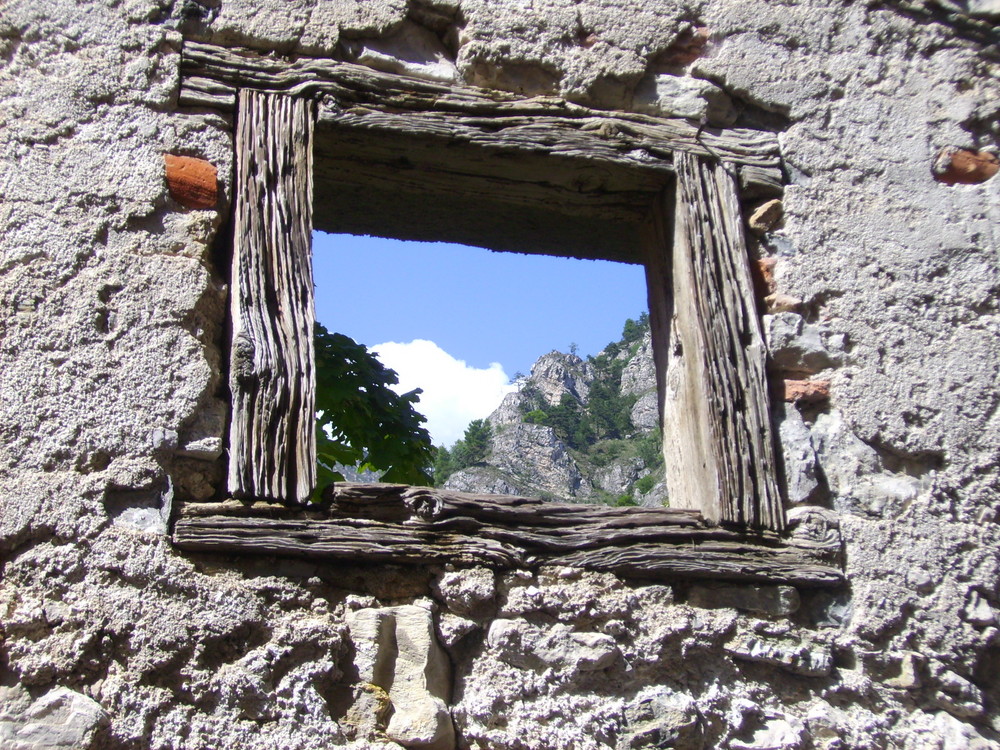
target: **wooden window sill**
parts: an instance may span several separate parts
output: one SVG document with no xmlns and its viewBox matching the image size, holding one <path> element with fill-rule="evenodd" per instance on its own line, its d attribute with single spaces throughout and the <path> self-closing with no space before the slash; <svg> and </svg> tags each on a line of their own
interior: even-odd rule
<svg viewBox="0 0 1000 750">
<path fill-rule="evenodd" d="M 626 578 L 662 580 L 704 579 L 794 585 L 800 587 L 838 587 L 845 581 L 839 565 L 840 539 L 837 530 L 812 516 L 808 522 L 792 523 L 788 533 L 752 532 L 706 524 L 697 511 L 554 503 L 526 497 L 470 494 L 409 485 L 337 483 L 321 506 L 306 508 L 233 500 L 215 503 L 185 503 L 177 509 L 172 542 L 182 551 L 287 556 L 314 559 L 363 561 L 371 563 L 480 565 L 500 569 L 529 569 L 548 564 L 611 572 Z"/>
</svg>

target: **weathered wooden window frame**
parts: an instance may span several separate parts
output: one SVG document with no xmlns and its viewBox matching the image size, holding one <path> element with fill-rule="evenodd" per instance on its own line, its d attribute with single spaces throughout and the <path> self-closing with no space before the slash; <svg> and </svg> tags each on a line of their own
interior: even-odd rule
<svg viewBox="0 0 1000 750">
<path fill-rule="evenodd" d="M 235 112 L 236 176 L 234 183 L 231 383 L 233 410 L 230 444 L 229 503 L 186 505 L 173 531 L 176 545 L 193 550 L 235 551 L 395 562 L 459 562 L 511 567 L 557 562 L 646 577 L 704 577 L 826 585 L 841 581 L 841 573 L 829 564 L 839 545 L 827 527 L 794 537 L 782 536 L 785 520 L 778 489 L 765 374 L 765 351 L 752 289 L 739 200 L 740 185 L 773 189 L 781 178 L 776 137 L 755 130 L 704 131 L 686 121 L 590 110 L 550 98 L 529 98 L 412 79 L 331 60 L 287 60 L 190 42 L 185 46 L 181 105 Z M 622 210 L 622 196 L 583 195 L 596 212 L 643 211 L 641 257 L 646 269 L 663 434 L 685 438 L 664 441 L 669 494 L 691 510 L 601 508 L 388 485 L 336 487 L 321 510 L 287 507 L 308 497 L 315 483 L 313 321 L 311 250 L 314 122 L 355 138 L 395 132 L 471 145 L 487 153 L 568 159 L 584 168 L 652 174 L 655 192 Z M 504 175 L 517 199 L 530 202 L 538 188 Z"/>
</svg>

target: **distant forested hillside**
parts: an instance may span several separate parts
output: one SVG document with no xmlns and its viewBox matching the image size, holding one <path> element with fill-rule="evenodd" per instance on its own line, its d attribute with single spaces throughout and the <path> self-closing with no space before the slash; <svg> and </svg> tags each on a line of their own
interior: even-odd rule
<svg viewBox="0 0 1000 750">
<path fill-rule="evenodd" d="M 470 423 L 463 438 L 450 449 L 438 447 L 434 470 L 435 485 L 472 492 L 535 495 L 557 500 L 625 505 L 661 506 L 666 504 L 655 383 L 648 318 L 644 312 L 637 320 L 626 320 L 620 340 L 610 343 L 600 354 L 582 359 L 574 353 L 550 352 L 537 359 L 529 376 L 517 379 L 518 390 L 508 395 L 493 415 Z"/>
</svg>

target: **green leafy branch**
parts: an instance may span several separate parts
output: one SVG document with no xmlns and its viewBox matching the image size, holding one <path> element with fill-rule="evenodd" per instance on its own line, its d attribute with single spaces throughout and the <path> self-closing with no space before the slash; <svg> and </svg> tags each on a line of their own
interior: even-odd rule
<svg viewBox="0 0 1000 750">
<path fill-rule="evenodd" d="M 413 408 L 419 400 L 420 388 L 401 395 L 389 387 L 398 383 L 398 374 L 383 365 L 362 345 L 342 334 L 332 333 L 317 322 L 315 336 L 315 353 L 317 380 L 316 422 L 318 485 L 314 498 L 330 483 L 345 480 L 335 465 L 358 466 L 359 471 L 383 471 L 382 481 L 424 485 L 432 483 L 429 471 L 434 459 L 434 451 L 428 431 L 421 425 L 426 419 Z"/>
</svg>

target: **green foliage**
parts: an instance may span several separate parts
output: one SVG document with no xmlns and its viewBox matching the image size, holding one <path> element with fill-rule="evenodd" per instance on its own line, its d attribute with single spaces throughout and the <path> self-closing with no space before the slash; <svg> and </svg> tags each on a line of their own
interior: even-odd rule
<svg viewBox="0 0 1000 750">
<path fill-rule="evenodd" d="M 619 440 L 615 439 L 599 441 L 588 448 L 587 454 L 592 465 L 599 467 L 607 466 L 624 455 L 629 452 L 630 442 L 625 440 Z"/>
<path fill-rule="evenodd" d="M 662 435 L 660 429 L 658 428 L 641 436 L 636 443 L 636 454 L 643 462 L 646 468 L 653 470 L 660 468 L 663 464 Z"/>
<path fill-rule="evenodd" d="M 643 337 L 649 328 L 649 316 L 647 312 L 643 312 L 640 316 L 638 322 L 630 318 L 625 321 L 620 344 L 626 345 L 640 341 Z"/>
<path fill-rule="evenodd" d="M 586 443 L 587 432 L 583 420 L 583 411 L 578 401 L 569 394 L 563 394 L 559 404 L 549 409 L 544 424 L 551 427 L 558 438 L 571 447 L 578 447 Z"/>
<path fill-rule="evenodd" d="M 436 455 L 433 470 L 434 486 L 441 486 L 451 474 L 459 470 L 470 466 L 484 463 L 489 450 L 492 436 L 492 425 L 487 419 L 478 419 L 472 421 L 466 429 L 463 438 L 457 441 L 449 452 L 443 445 L 436 449 Z"/>
<path fill-rule="evenodd" d="M 634 507 L 638 505 L 631 494 L 626 493 L 618 496 L 615 502 L 615 506 L 620 507 Z"/>
<path fill-rule="evenodd" d="M 488 452 L 492 435 L 492 426 L 487 419 L 478 419 L 472 421 L 466 429 L 462 440 L 457 441 L 452 451 L 452 455 L 457 468 L 462 468 L 484 462 Z"/>
<path fill-rule="evenodd" d="M 381 470 L 383 481 L 413 484 L 430 484 L 431 477 L 428 471 L 435 457 L 429 434 L 420 424 L 426 420 L 413 407 L 419 400 L 419 389 L 400 395 L 389 387 L 399 382 L 396 373 L 382 365 L 364 346 L 341 334 L 331 333 L 317 322 L 315 336 L 317 387 L 316 420 L 319 486 L 316 493 L 331 482 L 345 480 L 334 468 L 337 463 L 348 466 L 358 465 L 360 470 Z"/>
<path fill-rule="evenodd" d="M 523 421 L 530 424 L 545 424 L 548 416 L 544 410 L 539 409 L 535 409 L 525 414 L 523 418 Z"/>
<path fill-rule="evenodd" d="M 604 354 L 591 359 L 596 376 L 590 387 L 588 401 L 588 429 L 591 436 L 591 442 L 604 439 L 622 439 L 632 430 L 631 411 L 637 399 L 637 395 L 623 395 L 620 390 L 621 386 L 621 374 L 625 364 L 623 360 L 613 359 Z"/>
<path fill-rule="evenodd" d="M 433 482 L 434 486 L 442 486 L 449 476 L 457 470 L 452 453 L 442 444 L 435 449 L 435 457 L 433 467 Z"/>
<path fill-rule="evenodd" d="M 642 494 L 647 494 L 652 490 L 655 485 L 655 479 L 652 474 L 647 474 L 636 481 L 634 487 Z"/>
</svg>

